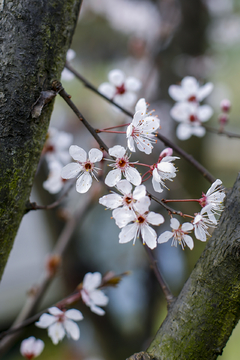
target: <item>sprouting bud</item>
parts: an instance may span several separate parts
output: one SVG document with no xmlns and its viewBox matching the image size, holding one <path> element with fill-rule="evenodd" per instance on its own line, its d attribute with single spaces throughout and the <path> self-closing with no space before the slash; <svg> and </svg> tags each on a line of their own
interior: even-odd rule
<svg viewBox="0 0 240 360">
<path fill-rule="evenodd" d="M 229 119 L 228 115 L 223 113 L 224 114 L 220 114 L 218 120 L 220 124 L 220 125 L 225 126 L 226 124 L 229 120 Z"/>
<path fill-rule="evenodd" d="M 221 110 L 222 112 L 227 113 L 230 111 L 231 106 L 231 102 L 227 99 L 223 99 L 220 104 Z"/>
</svg>

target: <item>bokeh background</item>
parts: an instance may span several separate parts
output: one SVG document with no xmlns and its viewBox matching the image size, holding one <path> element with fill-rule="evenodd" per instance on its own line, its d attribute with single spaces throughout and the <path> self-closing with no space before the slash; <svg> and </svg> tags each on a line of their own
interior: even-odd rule
<svg viewBox="0 0 240 360">
<path fill-rule="evenodd" d="M 138 97 L 144 97 L 156 111 L 161 121 L 161 132 L 196 158 L 217 178 L 221 179 L 227 188 L 232 186 L 240 167 L 239 140 L 211 133 L 200 139 L 195 137 L 183 142 L 178 140 L 175 135 L 176 124 L 169 114 L 173 102 L 168 94 L 169 85 L 179 82 L 184 76 L 191 75 L 203 83 L 212 80 L 215 89 L 205 102 L 214 107 L 214 115 L 207 124 L 218 129 L 218 116 L 220 112 L 220 101 L 227 97 L 232 103 L 230 121 L 226 129 L 240 134 L 239 118 L 240 110 L 239 92 L 240 54 L 240 0 L 84 0 L 71 48 L 77 53 L 71 64 L 77 71 L 97 87 L 107 80 L 108 71 L 121 68 L 127 76 L 135 76 L 144 83 Z M 123 245 L 118 244 L 118 229 L 111 217 L 111 211 L 105 211 L 96 199 L 95 205 L 89 208 L 77 225 L 60 271 L 47 292 L 39 309 L 47 308 L 72 292 L 88 271 L 105 273 L 110 270 L 119 273 L 130 270 L 131 274 L 123 279 L 118 288 L 105 290 L 110 299 L 104 318 L 97 316 L 82 304 L 75 304 L 83 313 L 84 321 L 80 322 L 81 338 L 76 342 L 65 338 L 58 346 L 54 346 L 44 330 L 31 326 L 26 329 L 12 349 L 5 355 L 3 359 L 20 359 L 19 347 L 22 339 L 32 335 L 45 341 L 46 347 L 39 359 L 122 360 L 134 353 L 146 349 L 166 314 L 166 303 L 161 290 L 150 268 L 146 254 L 140 242 L 134 246 L 130 243 Z M 69 217 L 86 202 L 89 194 L 79 195 L 73 188 L 60 207 L 54 210 L 30 212 L 24 217 L 0 286 L 0 330 L 5 330 L 10 326 L 25 302 L 28 290 L 40 280 L 44 269 L 47 255 L 54 245 L 64 225 L 64 218 Z M 86 118 L 95 128 L 102 128 L 129 121 L 127 117 L 85 87 L 76 78 L 63 78 L 63 85 Z M 171 247 L 171 242 L 158 246 L 154 253 L 165 278 L 174 294 L 178 295 L 206 244 L 196 241 L 193 251 Z M 166 191 L 158 197 L 187 198 L 199 198 L 209 187 L 208 183 L 185 159 L 176 161 L 179 171 L 174 183 L 168 183 L 172 193 Z M 95 140 L 90 136 L 60 97 L 56 101 L 50 125 L 74 135 L 73 143 L 87 150 L 96 146 Z M 41 185 L 49 174 L 44 157 L 40 163 L 31 198 L 39 204 L 48 204 L 59 197 L 48 193 Z M 237 360 L 240 356 L 240 326 L 237 326 L 219 360 Z M 117 143 L 125 146 L 126 141 L 123 135 L 105 134 L 101 136 L 110 147 Z M 164 146 L 159 140 L 150 159 L 143 155 L 140 160 L 155 163 Z M 166 212 L 153 203 L 151 209 L 162 213 L 166 219 L 163 225 L 157 229 L 159 233 L 169 228 L 169 219 Z M 200 210 L 196 204 L 174 206 L 189 214 Z M 107 189 L 98 184 L 92 190 L 106 195 Z M 147 185 L 151 191 L 151 181 Z"/>
</svg>

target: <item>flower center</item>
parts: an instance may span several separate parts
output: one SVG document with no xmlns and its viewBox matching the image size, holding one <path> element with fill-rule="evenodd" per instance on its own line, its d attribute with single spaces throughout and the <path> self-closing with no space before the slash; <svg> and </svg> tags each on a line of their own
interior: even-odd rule
<svg viewBox="0 0 240 360">
<path fill-rule="evenodd" d="M 127 168 L 129 163 L 128 158 L 129 157 L 125 156 L 124 157 L 117 159 L 116 163 L 116 167 L 121 169 L 122 171 Z"/>
<path fill-rule="evenodd" d="M 196 102 L 197 100 L 195 95 L 193 95 L 189 97 L 188 100 L 190 102 Z"/>
<path fill-rule="evenodd" d="M 116 89 L 116 95 L 119 94 L 121 95 L 125 93 L 126 91 L 124 84 L 124 82 L 121 86 L 117 86 Z"/>
<path fill-rule="evenodd" d="M 203 193 L 202 192 L 202 197 L 199 201 L 199 203 L 201 206 L 202 207 L 206 206 L 207 204 L 207 196 Z"/>
<path fill-rule="evenodd" d="M 35 354 L 33 353 L 25 353 L 24 356 L 29 360 L 33 359 L 35 356 Z"/>
<path fill-rule="evenodd" d="M 86 172 L 87 170 L 87 172 L 92 170 L 93 167 L 91 162 L 87 162 L 84 164 L 85 170 Z"/>
<path fill-rule="evenodd" d="M 197 119 L 196 115 L 192 114 L 189 116 L 189 117 L 190 122 L 194 122 L 198 120 Z"/>
<path fill-rule="evenodd" d="M 138 217 L 137 221 L 139 224 L 143 224 L 145 221 L 145 217 L 141 215 L 139 216 Z"/>
<path fill-rule="evenodd" d="M 46 146 L 46 152 L 54 152 L 55 151 L 55 147 L 51 144 L 50 144 Z"/>
</svg>

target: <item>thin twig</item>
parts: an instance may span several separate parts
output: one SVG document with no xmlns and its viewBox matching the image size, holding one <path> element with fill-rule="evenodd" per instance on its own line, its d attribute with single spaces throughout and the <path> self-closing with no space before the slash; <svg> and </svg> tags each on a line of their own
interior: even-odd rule
<svg viewBox="0 0 240 360">
<path fill-rule="evenodd" d="M 203 176 L 211 183 L 213 183 L 216 179 L 212 176 L 208 170 L 201 165 L 197 160 L 195 160 L 193 156 L 186 153 L 183 149 L 176 145 L 164 136 L 163 135 L 158 133 L 157 137 L 160 140 L 166 145 L 170 147 L 177 153 L 183 157 L 195 167 L 196 167 Z M 97 88 L 94 86 L 82 76 L 74 69 L 69 64 L 65 64 L 66 68 L 74 74 L 80 81 L 84 83 L 85 86 L 106 100 L 110 103 L 117 107 L 123 112 L 127 115 L 133 118 L 134 114 L 132 113 L 120 106 L 112 100 L 108 98 L 99 92 Z"/>
<path fill-rule="evenodd" d="M 0 356 L 4 354 L 11 346 L 17 338 L 19 336 L 19 332 L 15 332 L 17 327 L 21 327 L 22 322 L 29 318 L 38 306 L 43 296 L 54 278 L 54 274 L 45 271 L 39 284 L 37 288 L 28 296 L 26 301 L 22 309 L 10 330 L 8 331 L 14 331 L 15 333 L 4 337 L 0 342 Z M 85 215 L 92 204 L 92 199 L 89 197 L 84 203 L 84 207 L 75 212 L 75 214 L 68 220 L 63 229 L 58 239 L 54 249 L 52 253 L 61 259 L 66 250 L 70 242 L 71 238 L 76 226 L 79 222 L 79 218 Z"/>
<path fill-rule="evenodd" d="M 226 129 L 219 129 L 213 128 L 205 125 L 201 125 L 204 126 L 207 131 L 210 132 L 220 135 L 224 135 L 230 138 L 240 138 L 240 134 L 236 134 L 225 130 Z"/>
</svg>

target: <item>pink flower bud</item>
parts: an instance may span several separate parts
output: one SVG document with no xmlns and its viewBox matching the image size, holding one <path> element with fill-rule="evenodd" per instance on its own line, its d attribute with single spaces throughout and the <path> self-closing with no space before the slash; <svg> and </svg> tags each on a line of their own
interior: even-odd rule
<svg viewBox="0 0 240 360">
<path fill-rule="evenodd" d="M 221 110 L 222 111 L 225 113 L 228 113 L 230 110 L 231 106 L 231 102 L 227 99 L 223 99 L 220 104 Z"/>
<path fill-rule="evenodd" d="M 226 125 L 226 124 L 228 121 L 229 120 L 228 115 L 223 113 L 224 114 L 220 114 L 218 119 L 219 123 L 223 126 Z"/>
<path fill-rule="evenodd" d="M 160 154 L 158 161 L 159 163 L 164 157 L 168 156 L 170 156 L 174 153 L 173 152 L 172 148 L 167 148 L 163 150 Z"/>
</svg>

